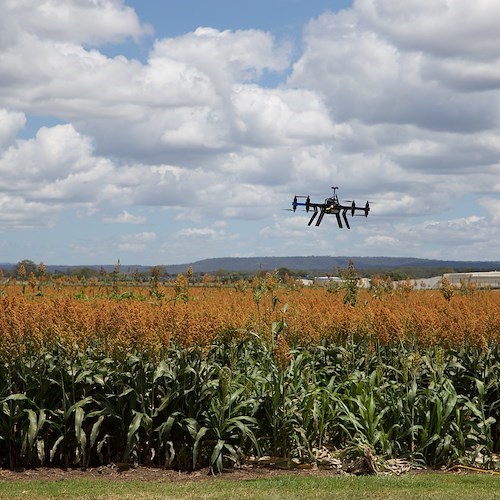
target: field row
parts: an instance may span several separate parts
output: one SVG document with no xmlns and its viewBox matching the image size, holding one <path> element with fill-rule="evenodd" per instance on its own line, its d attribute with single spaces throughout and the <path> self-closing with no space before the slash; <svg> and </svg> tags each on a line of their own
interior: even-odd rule
<svg viewBox="0 0 500 500">
<path fill-rule="evenodd" d="M 231 343 L 222 339 L 204 349 L 188 349 L 173 346 L 156 361 L 143 353 L 131 353 L 122 359 L 104 357 L 90 346 L 85 352 L 65 349 L 61 346 L 28 353 L 0 362 L 0 467 L 38 466 L 42 465 L 87 466 L 124 462 L 189 469 L 208 466 L 217 472 L 246 457 L 275 456 L 300 462 L 315 462 L 327 450 L 337 458 L 355 457 L 367 453 L 379 459 L 404 458 L 434 467 L 459 463 L 491 468 L 500 466 L 495 462 L 500 446 L 499 347 L 458 349 L 428 348 L 416 351 L 402 347 L 377 346 L 373 353 L 361 345 L 347 341 L 343 346 L 313 346 L 301 349 L 289 349 L 279 334 L 269 342 L 258 337 Z"/>
<path fill-rule="evenodd" d="M 183 468 L 209 466 L 216 472 L 248 456 L 272 455 L 312 463 L 326 450 L 341 457 L 372 454 L 380 459 L 403 457 L 433 466 L 461 462 L 493 468 L 500 445 L 500 293 L 469 290 L 465 293 L 412 290 L 410 286 L 394 290 L 382 285 L 369 291 L 347 286 L 338 289 L 302 288 L 278 283 L 271 277 L 232 287 L 191 287 L 182 275 L 173 285 L 146 288 L 55 287 L 27 290 L 15 285 L 4 288 L 0 302 L 0 467 L 38 466 L 43 464 L 88 466 L 120 461 Z"/>
<path fill-rule="evenodd" d="M 469 296 L 457 295 L 446 301 L 439 291 L 412 291 L 408 293 L 394 293 L 375 298 L 370 291 L 359 291 L 355 308 L 346 302 L 342 292 L 332 293 L 323 288 L 237 290 L 230 288 L 193 288 L 184 288 L 183 293 L 168 288 L 161 297 L 114 299 L 99 296 L 91 298 L 78 296 L 66 290 L 60 293 L 34 297 L 9 293 L 0 296 L 0 355 L 15 355 L 30 346 L 34 349 L 59 343 L 65 345 L 76 344 L 82 348 L 99 345 L 106 353 L 124 354 L 137 350 L 157 354 L 174 342 L 185 347 L 210 345 L 217 337 L 246 337 L 256 332 L 265 336 L 278 329 L 290 346 L 317 344 L 323 342 L 342 342 L 348 338 L 366 342 L 392 345 L 402 343 L 424 346 L 435 345 L 454 347 L 465 345 L 481 346 L 500 342 L 500 293 L 483 291 Z"/>
</svg>

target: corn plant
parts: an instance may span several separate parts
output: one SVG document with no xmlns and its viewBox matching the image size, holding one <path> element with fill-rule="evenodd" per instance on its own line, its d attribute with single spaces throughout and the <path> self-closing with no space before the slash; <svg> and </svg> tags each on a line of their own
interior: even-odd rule
<svg viewBox="0 0 500 500">
<path fill-rule="evenodd" d="M 126 462 L 189 469 L 207 466 L 216 474 L 245 455 L 273 454 L 290 459 L 314 460 L 316 449 L 327 446 L 349 454 L 368 447 L 382 458 L 404 457 L 434 466 L 482 461 L 483 467 L 494 467 L 493 459 L 500 447 L 500 322 L 498 318 L 499 295 L 493 293 L 455 294 L 449 301 L 438 293 L 406 290 L 405 294 L 389 293 L 380 298 L 358 289 L 356 304 L 344 303 L 341 296 L 319 289 L 294 290 L 280 286 L 274 274 L 254 280 L 253 287 L 189 287 L 189 300 L 183 301 L 174 285 L 148 297 L 139 287 L 127 295 L 101 293 L 88 285 L 81 299 L 74 299 L 74 284 L 68 293 L 63 282 L 44 281 L 42 297 L 23 294 L 21 286 L 9 286 L 0 297 L 0 467 L 52 465 L 83 467 L 114 462 Z"/>
<path fill-rule="evenodd" d="M 234 376 L 230 368 L 225 366 L 220 369 L 218 379 L 218 386 L 213 395 L 209 405 L 202 415 L 203 434 L 204 442 L 211 450 L 209 461 L 211 471 L 222 472 L 226 460 L 238 464 L 252 446 L 258 452 L 259 446 L 254 432 L 257 427 L 257 421 L 254 415 L 257 410 L 253 400 L 248 393 L 244 376 Z"/>
</svg>

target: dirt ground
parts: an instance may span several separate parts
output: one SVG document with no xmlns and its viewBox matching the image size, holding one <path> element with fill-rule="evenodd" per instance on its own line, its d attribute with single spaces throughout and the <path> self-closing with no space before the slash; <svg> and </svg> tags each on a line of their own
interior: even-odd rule
<svg viewBox="0 0 500 500">
<path fill-rule="evenodd" d="M 160 481 L 168 482 L 197 481 L 208 480 L 213 477 L 208 468 L 190 472 L 183 472 L 158 468 L 146 467 L 140 467 L 124 469 L 116 467 L 108 467 L 90 468 L 85 470 L 77 469 L 67 469 L 43 467 L 39 468 L 14 471 L 0 468 L 0 481 L 15 481 L 38 480 L 60 481 L 68 479 L 84 478 L 88 479 L 93 478 L 129 481 Z M 226 480 L 248 480 L 287 475 L 325 475 L 330 476 L 339 475 L 338 470 L 328 469 L 307 469 L 256 468 L 243 466 L 222 473 L 216 477 Z"/>
<path fill-rule="evenodd" d="M 467 474 L 486 473 L 500 475 L 500 471 L 488 471 L 477 468 L 458 465 L 447 469 L 433 470 L 399 459 L 392 459 L 379 463 L 377 458 L 368 453 L 363 457 L 350 461 L 343 461 L 329 457 L 319 464 L 294 464 L 275 457 L 265 457 L 250 461 L 234 468 L 226 470 L 221 474 L 215 476 L 206 468 L 190 472 L 152 467 L 140 466 L 136 467 L 129 464 L 110 464 L 106 466 L 85 469 L 77 468 L 68 468 L 44 467 L 13 470 L 0 468 L 0 482 L 7 481 L 45 480 L 54 481 L 83 478 L 88 479 L 98 478 L 103 479 L 130 481 L 184 482 L 210 480 L 216 478 L 224 480 L 250 480 L 277 477 L 288 475 L 317 476 L 357 475 L 368 474 L 400 475 L 410 473 L 423 473 L 434 472 Z"/>
<path fill-rule="evenodd" d="M 0 482 L 9 481 L 28 481 L 33 480 L 62 481 L 70 479 L 94 479 L 128 481 L 182 482 L 194 482 L 217 479 L 222 480 L 251 480 L 293 475 L 308 476 L 335 476 L 348 474 L 334 469 L 291 469 L 269 468 L 239 467 L 215 476 L 207 469 L 203 469 L 192 472 L 185 472 L 141 466 L 124 470 L 116 468 L 101 467 L 84 470 L 78 469 L 67 469 L 43 467 L 39 468 L 14 471 L 0 468 Z M 441 470 L 415 469 L 411 472 L 416 473 L 435 472 L 468 474 L 477 472 L 464 469 L 456 469 L 447 471 Z M 410 472 L 405 470 L 404 474 Z M 384 474 L 391 474 L 389 471 Z"/>
</svg>

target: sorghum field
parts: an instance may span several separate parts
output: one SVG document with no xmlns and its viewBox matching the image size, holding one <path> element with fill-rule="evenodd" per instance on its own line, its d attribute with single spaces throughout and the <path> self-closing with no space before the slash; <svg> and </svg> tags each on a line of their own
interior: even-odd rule
<svg viewBox="0 0 500 500">
<path fill-rule="evenodd" d="M 152 278 L 148 283 L 50 278 L 41 273 L 20 283 L 4 283 L 0 288 L 0 467 L 41 466 L 87 466 L 123 462 L 188 469 L 209 466 L 215 473 L 248 456 L 270 455 L 312 463 L 322 450 L 352 458 L 368 450 L 381 459 L 404 458 L 432 467 L 463 463 L 491 469 L 500 446 L 500 293 L 444 284 L 440 290 L 415 291 L 410 281 L 395 288 L 382 279 L 374 279 L 370 290 L 357 289 L 355 281 L 347 279 L 340 288 L 304 287 L 272 274 L 223 286 L 207 278 L 201 286 L 189 286 L 190 274 L 179 276 L 167 286 Z"/>
</svg>

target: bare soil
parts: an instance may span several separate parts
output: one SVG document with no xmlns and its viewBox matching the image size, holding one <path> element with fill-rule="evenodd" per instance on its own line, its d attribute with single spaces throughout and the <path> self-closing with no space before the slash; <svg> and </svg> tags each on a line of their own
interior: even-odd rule
<svg viewBox="0 0 500 500">
<path fill-rule="evenodd" d="M 78 468 L 72 469 L 67 469 L 44 467 L 33 469 L 26 469 L 16 470 L 0 469 L 0 481 L 14 481 L 39 480 L 58 481 L 83 478 L 88 479 L 106 479 L 130 481 L 183 482 L 209 480 L 215 478 L 227 480 L 249 480 L 288 475 L 313 475 L 332 476 L 339 475 L 338 470 L 328 469 L 307 469 L 258 468 L 249 466 L 244 466 L 225 471 L 215 477 L 207 468 L 191 472 L 177 471 L 159 468 L 139 466 L 134 468 L 110 467 L 89 468 L 84 470 Z"/>
<path fill-rule="evenodd" d="M 350 461 L 331 460 L 328 464 L 318 466 L 313 464 L 291 465 L 270 457 L 265 461 L 259 460 L 226 470 L 222 474 L 214 475 L 206 468 L 188 472 L 156 467 L 140 466 L 136 467 L 129 464 L 114 464 L 93 468 L 70 468 L 44 467 L 13 470 L 0 468 L 0 482 L 9 481 L 28 481 L 33 480 L 62 481 L 70 479 L 95 479 L 129 481 L 183 482 L 189 482 L 209 480 L 251 480 L 293 475 L 308 476 L 324 476 L 357 475 L 380 473 L 386 475 L 403 475 L 409 473 L 424 473 L 435 472 L 458 474 L 471 474 L 486 473 L 500 475 L 500 471 L 487 471 L 482 469 L 457 465 L 447 469 L 429 469 L 398 459 L 389 460 L 379 465 L 376 458 L 369 455 Z"/>
</svg>

